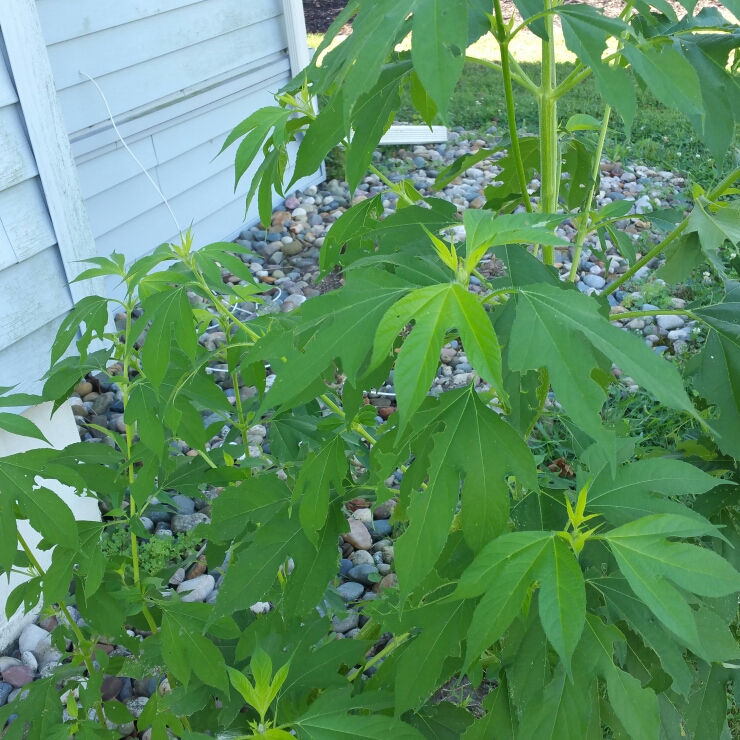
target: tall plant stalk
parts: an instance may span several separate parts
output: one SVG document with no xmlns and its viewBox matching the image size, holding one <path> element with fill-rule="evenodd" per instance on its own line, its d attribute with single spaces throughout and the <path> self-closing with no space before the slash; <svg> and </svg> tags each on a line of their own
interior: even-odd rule
<svg viewBox="0 0 740 740">
<path fill-rule="evenodd" d="M 548 14 L 544 20 L 548 40 L 542 40 L 542 75 L 539 100 L 541 163 L 540 170 L 541 184 L 540 211 L 544 213 L 555 213 L 558 203 L 560 166 L 557 121 L 557 97 L 555 91 L 557 84 L 557 75 L 555 59 L 554 28 L 553 14 Z M 543 244 L 543 261 L 551 266 L 554 262 L 554 247 Z M 553 0 L 546 0 L 545 7 L 547 11 L 556 4 Z"/>
</svg>

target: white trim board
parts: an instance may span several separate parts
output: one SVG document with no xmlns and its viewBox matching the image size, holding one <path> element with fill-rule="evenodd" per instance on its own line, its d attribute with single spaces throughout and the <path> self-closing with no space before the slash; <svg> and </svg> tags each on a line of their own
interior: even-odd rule
<svg viewBox="0 0 740 740">
<path fill-rule="evenodd" d="M 79 261 L 97 255 L 58 98 L 34 0 L 4 0 L 0 5 L 0 23 L 11 69 L 24 117 L 29 139 L 35 158 L 67 278 L 70 281 L 88 267 Z M 75 302 L 89 295 L 105 295 L 105 286 L 101 277 L 68 286 Z"/>
<path fill-rule="evenodd" d="M 446 127 L 442 126 L 431 126 L 411 125 L 395 124 L 390 127 L 388 132 L 381 138 L 380 145 L 427 144 L 439 144 L 448 142 L 448 131 Z"/>
<path fill-rule="evenodd" d="M 292 77 L 295 77 L 309 65 L 311 58 L 311 54 L 308 47 L 303 0 L 283 0 L 283 7 Z"/>
</svg>

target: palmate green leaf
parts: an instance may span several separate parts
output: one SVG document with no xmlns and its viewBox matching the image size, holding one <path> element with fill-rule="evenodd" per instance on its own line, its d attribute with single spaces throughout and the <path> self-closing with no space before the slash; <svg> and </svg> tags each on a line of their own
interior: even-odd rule
<svg viewBox="0 0 740 740">
<path fill-rule="evenodd" d="M 79 548 L 79 540 L 74 516 L 68 505 L 54 492 L 44 487 L 39 487 L 28 493 L 24 493 L 17 501 L 24 514 L 28 517 L 30 524 L 50 542 L 74 549 Z"/>
<path fill-rule="evenodd" d="M 375 87 L 358 101 L 354 111 L 353 122 L 354 131 L 347 156 L 347 178 L 351 192 L 355 191 L 365 175 L 372 160 L 372 155 L 380 140 L 390 126 L 401 103 L 400 91 L 402 82 L 411 70 L 411 62 L 400 62 L 384 67 Z"/>
<path fill-rule="evenodd" d="M 55 364 L 61 358 L 84 324 L 85 328 L 77 344 L 78 351 L 81 355 L 86 353 L 94 337 L 103 338 L 108 319 L 108 299 L 100 296 L 87 296 L 78 302 L 61 323 L 51 349 L 51 365 Z"/>
<path fill-rule="evenodd" d="M 617 526 L 649 514 L 672 513 L 687 516 L 697 515 L 688 507 L 662 497 L 703 494 L 724 482 L 705 473 L 698 468 L 682 461 L 666 458 L 647 458 L 618 467 L 614 478 L 608 467 L 599 472 L 589 488 L 587 510 L 603 515 L 608 522 Z"/>
<path fill-rule="evenodd" d="M 478 299 L 458 283 L 448 283 L 415 290 L 388 309 L 376 332 L 371 367 L 377 366 L 384 360 L 402 329 L 411 321 L 415 322 L 414 328 L 404 344 L 395 365 L 395 382 L 402 430 L 426 397 L 437 370 L 439 353 L 444 341 L 447 330 L 453 327 L 459 332 L 468 357 L 476 372 L 503 396 L 500 350 L 496 336 Z"/>
<path fill-rule="evenodd" d="M 334 710 L 330 703 L 322 701 L 326 694 L 311 705 L 308 712 L 293 722 L 302 740 L 423 740 L 424 736 L 416 729 L 407 723 L 379 714 L 351 715 L 347 714 L 348 709 L 343 707 Z"/>
<path fill-rule="evenodd" d="M 224 616 L 230 615 L 238 610 L 247 609 L 261 598 L 277 578 L 278 569 L 294 551 L 306 545 L 312 547 L 306 538 L 296 515 L 289 519 L 287 512 L 284 511 L 274 517 L 258 530 L 253 543 L 247 550 L 241 552 L 234 563 L 230 565 L 224 578 L 209 624 Z"/>
<path fill-rule="evenodd" d="M 687 730 L 693 733 L 692 740 L 720 740 L 727 718 L 728 701 L 727 694 L 727 682 L 731 678 L 730 671 L 725 667 L 719 664 L 712 664 L 702 663 L 700 667 L 696 681 L 688 700 L 687 710 L 685 716 Z"/>
<path fill-rule="evenodd" d="M 621 52 L 630 63 L 633 70 L 645 83 L 658 100 L 666 106 L 677 109 L 688 116 L 704 114 L 701 87 L 696 71 L 683 55 L 670 45 L 645 47 L 641 50 L 627 42 Z"/>
<path fill-rule="evenodd" d="M 235 157 L 235 190 L 244 174 L 253 162 L 262 148 L 265 139 L 273 128 L 284 127 L 294 110 L 274 106 L 260 109 L 253 114 L 235 129 L 227 138 L 221 150 L 221 153 L 239 138 L 244 137 L 237 150 Z"/>
<path fill-rule="evenodd" d="M 495 163 L 502 169 L 496 176 L 497 185 L 489 185 L 483 190 L 487 201 L 485 206 L 487 210 L 499 211 L 505 206 L 511 211 L 521 200 L 522 196 L 516 161 L 510 153 Z M 540 165 L 540 140 L 536 137 L 527 137 L 520 139 L 520 148 L 524 169 L 528 180 Z"/>
<path fill-rule="evenodd" d="M 487 695 L 483 702 L 483 706 L 488 713 L 481 719 L 476 720 L 465 732 L 461 737 L 461 740 L 489 740 L 494 737 L 498 740 L 516 740 L 518 728 L 518 721 L 516 712 L 510 701 L 508 681 L 504 673 L 499 679 L 499 686 Z"/>
<path fill-rule="evenodd" d="M 563 148 L 564 163 L 562 169 L 564 173 L 568 173 L 569 177 L 563 179 L 561 185 L 561 194 L 565 201 L 567 209 L 582 208 L 588 196 L 592 179 L 592 157 L 588 150 L 581 141 L 574 139 L 567 143 Z"/>
<path fill-rule="evenodd" d="M 412 57 L 415 69 L 425 89 L 436 105 L 443 123 L 448 125 L 448 107 L 453 93 L 464 67 L 468 36 L 468 23 L 467 0 L 423 0 L 417 4 L 414 13 L 412 48 Z"/>
<path fill-rule="evenodd" d="M 277 372 L 277 378 L 266 397 L 264 404 L 273 407 L 293 399 L 318 378 L 334 360 L 338 360 L 349 382 L 353 383 L 368 358 L 375 329 L 390 306 L 412 287 L 406 282 L 388 273 L 355 275 L 349 273 L 345 287 L 319 297 L 305 304 L 295 313 L 302 321 L 295 333 L 299 343 L 298 348 L 291 350 L 284 346 L 279 347 L 279 353 L 268 350 L 267 354 Z M 272 331 L 265 339 L 257 342 L 246 356 L 256 358 L 263 345 L 270 347 Z M 292 337 L 286 336 L 288 342 Z"/>
<path fill-rule="evenodd" d="M 685 372 L 686 376 L 692 379 L 696 391 L 711 403 L 716 404 L 720 418 L 713 418 L 707 422 L 713 431 L 721 450 L 740 459 L 740 283 L 732 281 L 726 284 L 726 294 L 721 304 L 696 309 L 696 315 L 712 328 L 702 351 L 688 363 Z"/>
<path fill-rule="evenodd" d="M 468 209 L 463 213 L 463 221 L 466 231 L 466 253 L 470 261 L 476 265 L 487 249 L 507 244 L 524 243 L 535 243 L 556 246 L 567 246 L 569 242 L 555 235 L 552 230 L 561 222 L 562 216 L 536 213 L 522 213 L 497 216 L 491 211 Z"/>
<path fill-rule="evenodd" d="M 702 202 L 702 198 L 697 198 L 693 209 L 689 217 L 689 224 L 686 233 L 694 233 L 698 235 L 702 250 L 720 275 L 724 276 L 725 272 L 724 264 L 719 254 L 719 250 L 727 240 L 736 247 L 740 241 L 740 207 L 737 203 L 725 204 L 718 208 L 710 206 L 707 202 Z"/>
<path fill-rule="evenodd" d="M 631 587 L 663 624 L 688 645 L 700 645 L 700 640 L 693 612 L 681 594 L 670 582 L 676 583 L 683 590 L 712 598 L 728 595 L 740 590 L 740 574 L 726 561 L 708 549 L 681 542 L 668 541 L 665 537 L 692 537 L 717 534 L 713 527 L 677 515 L 659 514 L 642 518 L 611 531 L 604 536 L 623 574 Z"/>
<path fill-rule="evenodd" d="M 438 113 L 438 109 L 436 105 L 425 89 L 417 73 L 413 70 L 410 76 L 410 93 L 413 106 L 427 125 L 431 127 Z"/>
<path fill-rule="evenodd" d="M 414 432 L 419 438 L 411 444 L 418 458 L 411 469 L 420 464 L 420 477 L 429 476 L 427 490 L 412 494 L 408 529 L 396 542 L 397 564 L 402 597 L 406 597 L 431 571 L 447 540 L 462 482 L 463 531 L 467 542 L 475 549 L 479 549 L 503 530 L 508 519 L 509 492 L 504 478 L 512 472 L 525 487 L 537 487 L 534 461 L 525 443 L 510 426 L 484 405 L 472 388 L 445 393 L 439 401 L 431 403 L 429 410 L 417 414 L 414 420 Z M 424 447 L 428 442 L 433 445 L 430 464 L 423 465 L 419 447 Z"/>
<path fill-rule="evenodd" d="M 590 690 L 592 683 L 579 675 L 574 682 L 566 675 L 565 668 L 561 662 L 556 669 L 555 676 L 537 701 L 530 702 L 523 714 L 517 740 L 583 740 L 589 721 L 591 709 Z"/>
<path fill-rule="evenodd" d="M 303 465 L 294 490 L 292 500 L 296 502 L 300 501 L 300 521 L 309 540 L 316 545 L 318 541 L 318 532 L 324 525 L 328 514 L 331 491 L 342 494 L 344 479 L 347 473 L 348 463 L 345 453 L 346 445 L 341 435 L 336 435 L 316 453 L 311 452 Z"/>
<path fill-rule="evenodd" d="M 597 89 L 606 103 L 618 110 L 624 121 L 627 133 L 630 129 L 636 112 L 637 102 L 633 83 L 626 71 L 618 66 L 612 66 L 603 62 L 602 57 L 607 46 L 607 35 L 621 35 L 627 28 L 626 24 L 615 19 L 607 18 L 592 7 L 581 5 L 558 6 L 557 11 L 561 18 L 563 33 L 566 45 L 581 61 L 592 69 Z"/>
<path fill-rule="evenodd" d="M 585 616 L 585 588 L 581 569 L 572 552 L 561 538 L 545 532 L 516 532 L 501 537 L 488 544 L 462 576 L 456 593 L 457 597 L 471 597 L 488 590 L 476 608 L 468 637 L 467 666 L 489 646 L 501 637 L 522 607 L 533 581 L 539 580 L 539 614 L 546 635 L 570 673 L 570 661 L 582 632 Z"/>
<path fill-rule="evenodd" d="M 614 450 L 614 434 L 602 428 L 598 410 L 606 398 L 604 388 L 593 375 L 601 365 L 598 355 L 609 359 L 669 407 L 685 411 L 696 417 L 696 412 L 685 392 L 679 375 L 638 339 L 612 326 L 598 311 L 598 304 L 588 297 L 573 290 L 543 284 L 519 287 L 517 313 L 508 350 L 510 369 L 521 372 L 547 367 L 555 393 L 572 420 L 592 438 L 601 442 L 607 450 Z M 601 371 L 608 372 L 608 366 Z"/>
<path fill-rule="evenodd" d="M 335 577 L 338 570 L 339 552 L 336 544 L 340 533 L 347 531 L 347 524 L 339 506 L 334 505 L 329 511 L 326 525 L 319 533 L 314 547 L 308 545 L 299 551 L 300 557 L 295 563 L 294 569 L 288 580 L 284 593 L 283 612 L 287 620 L 294 616 L 305 615 L 319 603 L 325 592 L 327 585 Z"/>
<path fill-rule="evenodd" d="M 666 261 L 656 273 L 656 277 L 664 280 L 671 285 L 684 281 L 690 276 L 692 270 L 699 266 L 704 260 L 701 242 L 696 231 L 683 235 L 667 247 L 665 251 Z"/>
<path fill-rule="evenodd" d="M 12 434 L 32 438 L 50 444 L 36 424 L 29 419 L 18 414 L 0 412 L 0 429 Z"/>
<path fill-rule="evenodd" d="M 228 683 L 223 656 L 214 643 L 202 634 L 211 615 L 212 610 L 208 605 L 200 603 L 164 602 L 159 605 L 162 611 L 162 652 L 168 666 L 178 680 L 187 685 L 192 672 L 204 683 L 219 689 L 228 695 Z"/>
<path fill-rule="evenodd" d="M 426 740 L 459 740 L 474 721 L 474 716 L 462 706 L 448 702 L 441 702 L 435 705 L 428 704 L 418 712 L 406 716 L 405 720 L 420 731 Z"/>
<path fill-rule="evenodd" d="M 18 545 L 16 520 L 14 510 L 14 497 L 8 490 L 3 487 L 3 475 L 2 466 L 0 462 L 0 568 L 3 573 L 10 573 Z"/>
<path fill-rule="evenodd" d="M 249 521 L 264 525 L 285 505 L 290 501 L 291 492 L 287 485 L 275 475 L 263 475 L 247 479 L 238 486 L 227 487 L 213 502 L 211 523 L 208 538 L 218 542 L 228 542 L 242 532 Z"/>
<path fill-rule="evenodd" d="M 688 667 L 681 649 L 672 635 L 659 624 L 643 601 L 637 597 L 623 577 L 616 575 L 590 581 L 601 593 L 606 603 L 611 619 L 622 620 L 641 638 L 645 645 L 657 654 L 663 669 L 671 676 L 673 689 L 684 696 L 688 694 L 693 680 L 693 670 Z"/>
<path fill-rule="evenodd" d="M 481 148 L 477 152 L 461 156 L 445 169 L 441 170 L 432 187 L 435 190 L 439 191 L 448 185 L 468 169 L 475 166 L 480 161 L 491 158 L 495 152 L 500 151 L 501 147 L 496 147 L 489 149 Z"/>
<path fill-rule="evenodd" d="M 402 617 L 403 631 L 420 627 L 422 632 L 398 659 L 396 673 L 396 695 L 395 711 L 397 718 L 409 710 L 417 710 L 442 682 L 450 677 L 443 674 L 443 666 L 448 658 L 461 656 L 461 645 L 472 614 L 470 602 L 445 600 L 405 611 Z"/>
<path fill-rule="evenodd" d="M 594 662 L 597 675 L 606 680 L 609 701 L 616 715 L 633 740 L 653 740 L 658 736 L 660 720 L 657 698 L 652 689 L 642 687 L 639 680 L 616 666 L 613 661 L 614 643 L 625 641 L 624 636 L 616 626 L 604 624 L 596 615 L 588 614 L 583 635 L 583 644 L 578 647 L 586 653 L 585 661 Z"/>
<path fill-rule="evenodd" d="M 168 370 L 173 332 L 177 343 L 177 347 L 191 359 L 195 357 L 197 342 L 190 303 L 185 287 L 157 292 L 142 301 L 145 316 L 152 321 L 141 354 L 144 372 L 156 389 L 160 387 Z"/>
<path fill-rule="evenodd" d="M 327 233 L 321 249 L 319 261 L 323 276 L 332 270 L 340 261 L 341 251 L 346 242 L 356 239 L 368 234 L 376 228 L 383 213 L 382 196 L 378 195 L 363 201 L 349 209 L 334 223 Z"/>
</svg>

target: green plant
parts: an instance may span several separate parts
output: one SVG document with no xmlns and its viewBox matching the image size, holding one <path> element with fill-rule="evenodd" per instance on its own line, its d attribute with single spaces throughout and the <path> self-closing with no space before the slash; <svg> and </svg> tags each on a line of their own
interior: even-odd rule
<svg viewBox="0 0 740 740">
<path fill-rule="evenodd" d="M 724 279 L 723 244 L 740 242 L 739 202 L 727 200 L 740 169 L 724 174 L 709 190 L 693 185 L 694 209 L 639 259 L 612 227 L 631 207 L 620 201 L 594 211 L 594 195 L 612 107 L 631 125 L 637 99 L 626 66 L 664 103 L 687 113 L 719 163 L 731 143 L 738 97 L 733 59 L 740 31 L 711 7 L 677 21 L 669 4 L 629 3 L 617 20 L 584 5 L 519 2 L 525 21 L 504 20 L 498 0 L 351 0 L 326 37 L 312 65 L 278 96 L 278 105 L 254 113 L 228 136 L 225 148 L 238 141 L 235 178 L 240 179 L 261 151 L 264 155 L 249 191 L 268 224 L 274 188 L 283 193 L 290 144 L 300 138 L 292 181 L 314 171 L 332 146 L 343 145 L 352 189 L 372 170 L 372 153 L 400 104 L 404 85 L 425 122 L 446 114 L 470 42 L 491 30 L 501 47 L 503 80 L 509 129 L 497 184 L 488 187 L 486 209 L 464 212 L 465 244 L 446 238 L 459 223 L 456 207 L 438 198 L 423 199 L 407 181 L 386 184 L 400 199 L 396 213 L 383 220 L 382 195 L 361 202 L 332 225 L 321 251 L 322 274 L 341 268 L 346 284 L 292 312 L 241 322 L 233 308 L 263 291 L 236 255 L 249 250 L 220 242 L 194 252 L 189 234 L 127 268 L 119 255 L 98 259 L 84 276 L 114 275 L 124 284 L 125 331 L 106 334 L 109 300 L 83 299 L 60 327 L 42 397 L 61 404 L 87 372 L 105 373 L 122 389 L 126 434 L 109 433 L 114 446 L 81 444 L 0 458 L 0 567 L 32 576 L 9 599 L 8 610 L 43 602 L 63 615 L 55 640 L 73 640 L 72 662 L 28 688 L 29 696 L 0 711 L 0 723 L 17 713 L 5 737 L 117 737 L 104 722 L 126 723 L 127 709 L 100 697 L 103 674 L 168 675 L 171 694 L 154 693 L 137 722 L 158 740 L 172 733 L 193 740 L 226 730 L 237 738 L 411 740 L 441 737 L 582 740 L 610 736 L 720 738 L 726 721 L 726 687 L 740 653 L 731 625 L 737 614 L 739 435 L 740 286 L 727 279 L 720 302 L 648 313 L 689 315 L 709 331 L 704 348 L 680 374 L 638 338 L 611 325 L 606 298 L 662 252 L 673 282 L 707 259 Z M 355 640 L 330 640 L 326 609 L 336 603 L 337 537 L 347 530 L 342 505 L 361 495 L 380 505 L 395 494 L 383 482 L 395 471 L 404 473 L 394 518 L 402 532 L 395 545 L 398 583 L 364 609 L 369 619 Z M 208 486 L 222 487 L 209 525 L 199 525 L 192 536 L 206 538 L 208 567 L 228 566 L 215 604 L 187 603 L 139 565 L 144 514 L 174 491 L 197 495 Z M 675 453 L 634 459 L 636 440 L 621 415 L 604 413 L 613 362 L 664 407 L 689 418 L 702 433 L 677 443 Z M 587 233 L 609 234 L 630 265 L 600 296 L 583 295 L 552 269 L 555 249 L 573 247 L 576 266 Z M 574 451 L 565 478 L 541 471 L 527 441 L 547 433 L 545 407 L 552 388 Z M 435 397 L 429 394 L 443 344 L 459 340 L 478 377 L 474 384 Z M 463 673 L 473 686 L 496 683 L 480 719 L 450 702 L 427 704 L 435 689 Z M 58 480 L 107 502 L 104 522 L 75 522 L 65 505 L 36 481 Z M 591 74 L 607 105 L 601 120 L 578 113 L 559 126 L 557 102 Z M 508 52 L 510 40 L 526 26 L 542 38 L 542 82 L 536 85 Z M 399 410 L 377 429 L 362 392 L 383 382 L 392 368 Z M 535 96 L 539 111 L 539 137 L 517 137 L 513 83 Z M 257 386 L 257 395 L 232 407 L 205 370 L 225 363 L 233 381 Z M 551 38 L 556 14 L 569 47 L 582 59 L 564 80 L 557 79 Z M 130 539 L 130 568 L 105 557 L 100 543 L 104 531 L 124 527 Z M 54 550 L 50 569 L 41 568 L 15 523 L 26 517 Z M 259 419 L 270 423 L 271 455 L 247 458 L 246 432 Z M 231 427 L 222 445 L 210 449 L 199 411 L 214 408 Z M 507 275 L 488 283 L 476 267 L 491 250 L 506 264 Z M 491 154 L 490 149 L 464 158 L 439 175 L 438 188 Z M 63 680 L 81 689 L 64 722 L 56 686 Z M 226 340 L 209 351 L 196 338 L 215 317 Z M 579 228 L 575 246 L 554 234 L 566 211 Z M 109 659 L 98 647 L 101 636 L 129 649 L 131 657 Z M 324 47 L 354 14 L 353 34 L 324 56 Z M 39 437 L 33 424 L 3 414 L 0 425 Z M 198 456 L 171 454 L 171 440 L 184 441 Z M 10 394 L 1 401 L 10 407 L 39 400 Z M 411 32 L 411 53 L 395 54 L 394 47 Z M 260 600 L 276 607 L 260 617 L 249 608 Z M 467 290 L 472 276 L 488 289 L 482 296 Z M 82 327 L 77 356 L 62 357 Z M 68 617 L 73 600 L 85 620 L 79 626 Z M 366 654 L 381 633 L 390 633 L 377 653 Z M 242 279 L 238 285 L 222 281 L 222 269 Z M 106 348 L 91 350 L 93 338 L 107 340 Z M 277 374 L 267 391 L 266 366 Z"/>
</svg>

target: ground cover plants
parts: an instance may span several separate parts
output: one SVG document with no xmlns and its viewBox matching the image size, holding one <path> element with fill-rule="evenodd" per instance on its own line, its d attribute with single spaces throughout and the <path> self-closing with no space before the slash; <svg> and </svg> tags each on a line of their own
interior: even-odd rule
<svg viewBox="0 0 740 740">
<path fill-rule="evenodd" d="M 638 104 L 633 81 L 686 115 L 718 164 L 732 145 L 740 95 L 733 69 L 740 29 L 712 7 L 678 18 L 666 2 L 628 2 L 620 18 L 608 18 L 589 6 L 520 0 L 523 26 L 502 16 L 500 5 L 482 0 L 352 0 L 326 35 L 325 45 L 354 14 L 353 33 L 331 51 L 320 48 L 311 66 L 278 96 L 278 104 L 252 114 L 232 132 L 238 181 L 262 152 L 251 187 L 265 225 L 270 224 L 273 194 L 315 170 L 332 147 L 344 146 L 351 193 L 375 167 L 372 154 L 408 91 L 423 120 L 445 120 L 471 42 L 490 30 L 501 47 L 501 63 L 483 62 L 502 76 L 509 130 L 482 208 L 459 212 L 456 204 L 417 192 L 408 179 L 386 180 L 399 205 L 386 219 L 380 194 L 360 201 L 333 224 L 320 250 L 321 273 L 342 286 L 288 311 L 246 319 L 240 303 L 258 301 L 263 289 L 239 256 L 250 257 L 248 247 L 222 242 L 194 251 L 190 234 L 127 267 L 117 255 L 97 259 L 86 275 L 118 275 L 127 297 L 112 303 L 123 320 L 114 333 L 108 327 L 110 300 L 93 297 L 81 301 L 60 327 L 42 397 L 63 404 L 85 376 L 107 379 L 121 393 L 123 431 L 100 430 L 110 443 L 37 450 L 0 459 L 0 568 L 32 576 L 12 594 L 6 611 L 35 607 L 41 596 L 56 625 L 47 639 L 56 659 L 42 679 L 29 684 L 0 713 L 5 738 L 183 737 L 421 740 L 664 738 L 727 738 L 727 694 L 740 664 L 736 634 L 738 570 L 740 292 L 735 251 L 740 238 L 736 169 L 717 170 L 713 181 L 692 185 L 693 208 L 645 214 L 664 230 L 660 242 L 637 245 L 614 228 L 636 205 L 620 199 L 595 208 L 601 157 L 613 110 L 629 130 Z M 344 516 L 368 503 L 393 508 L 394 566 L 363 606 L 363 625 L 352 639 L 338 639 L 331 626 L 363 592 L 334 588 L 342 542 L 367 551 L 374 519 Z M 194 514 L 187 564 L 220 572 L 220 587 L 202 602 L 166 589 L 180 563 L 150 549 L 145 568 L 140 551 L 156 514 L 182 496 L 201 498 L 211 515 Z M 654 285 L 649 296 L 666 307 L 630 308 L 609 301 L 661 254 L 665 282 L 678 283 L 704 262 L 724 284 L 718 301 L 708 291 L 681 309 Z M 650 313 L 666 333 L 686 317 L 702 325 L 706 338 L 699 352 L 685 362 L 670 362 L 623 327 Z M 595 231 L 603 253 L 617 249 L 628 267 L 599 288 L 574 283 L 586 238 Z M 103 522 L 75 522 L 69 509 L 42 485 L 49 478 L 101 500 Z M 472 381 L 454 390 L 431 393 L 443 349 L 463 348 Z M 542 39 L 542 81 L 536 84 L 507 50 L 524 25 Z M 602 113 L 558 116 L 558 102 L 591 76 L 606 105 Z M 167 677 L 147 700 L 119 702 L 104 691 L 110 677 L 146 678 Z M 635 419 L 637 406 L 673 411 L 681 428 L 668 452 L 655 443 L 656 429 Z M 363 392 L 380 387 L 392 373 L 397 406 L 379 426 Z M 557 76 L 552 43 L 555 16 L 579 61 L 563 80 Z M 525 93 L 537 100 L 538 136 L 518 136 L 515 101 Z M 27 518 L 53 552 L 50 568 L 40 566 L 15 522 Z M 438 174 L 438 189 L 498 152 L 480 147 Z M 33 437 L 41 434 L 27 419 L 3 414 L 0 424 Z M 463 687 L 483 687 L 482 711 L 466 711 Z M 643 389 L 627 403 L 613 385 L 621 374 Z M 269 454 L 253 444 L 257 425 L 270 426 Z M 232 377 L 233 405 L 215 383 L 216 372 Z M 215 320 L 221 339 L 200 345 L 197 338 Z M 555 255 L 571 249 L 572 269 L 559 275 Z M 555 232 L 567 218 L 575 227 L 574 244 Z M 503 264 L 496 276 L 481 270 L 492 256 Z M 38 402 L 8 393 L 4 406 Z M 230 428 L 218 446 L 209 442 L 226 422 Z M 411 52 L 394 50 L 411 33 Z M 206 429 L 205 409 L 221 416 Z"/>
</svg>

